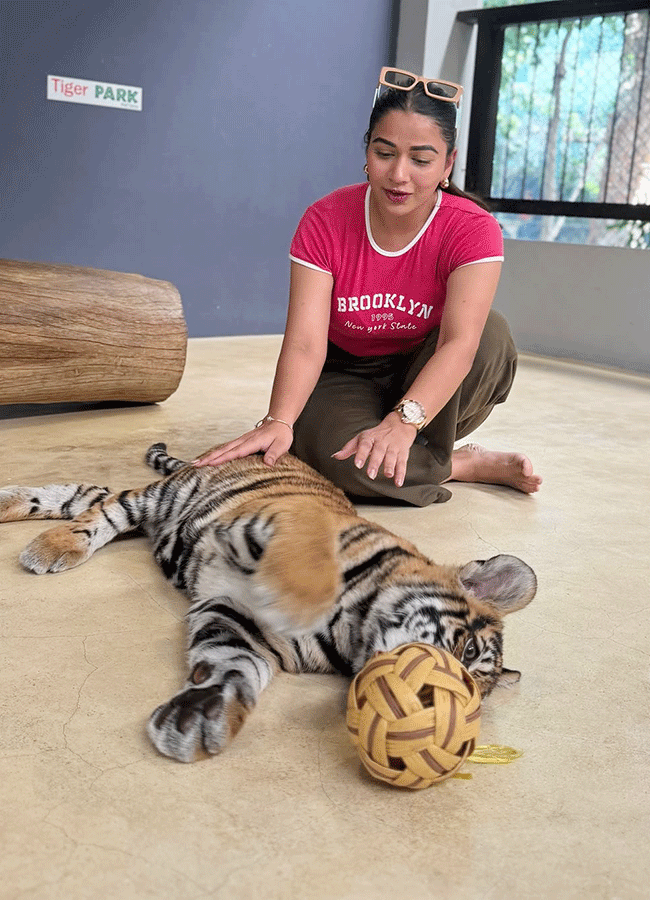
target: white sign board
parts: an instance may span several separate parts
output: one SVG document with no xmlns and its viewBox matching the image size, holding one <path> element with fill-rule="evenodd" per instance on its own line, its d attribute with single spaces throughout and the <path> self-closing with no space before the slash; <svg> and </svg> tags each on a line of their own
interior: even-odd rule
<svg viewBox="0 0 650 900">
<path fill-rule="evenodd" d="M 142 101 L 143 89 L 139 87 L 60 76 L 47 75 L 47 99 L 65 102 L 102 106 L 125 110 L 142 111 Z"/>
</svg>

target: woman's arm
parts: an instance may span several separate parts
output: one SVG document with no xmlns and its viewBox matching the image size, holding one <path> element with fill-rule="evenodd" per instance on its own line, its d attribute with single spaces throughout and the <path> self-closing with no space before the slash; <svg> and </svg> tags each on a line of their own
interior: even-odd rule
<svg viewBox="0 0 650 900">
<path fill-rule="evenodd" d="M 497 287 L 501 269 L 501 262 L 486 262 L 462 267 L 451 273 L 447 285 L 447 294 L 435 353 L 423 368 L 408 391 L 408 398 L 420 401 L 426 412 L 427 422 L 431 421 L 451 398 L 471 368 Z M 398 486 L 403 485 L 410 448 L 417 433 L 415 426 L 403 423 L 397 413 L 391 411 L 377 427 L 360 433 L 333 456 L 340 460 L 353 456 L 358 469 L 367 465 L 368 476 L 375 478 L 383 463 L 384 475 L 393 477 Z"/>
<path fill-rule="evenodd" d="M 486 262 L 462 267 L 452 272 L 448 280 L 447 293 L 435 354 L 423 368 L 408 391 L 408 397 L 417 400 L 425 407 L 428 423 L 444 407 L 471 369 L 498 283 L 502 264 L 498 262 Z"/>
<path fill-rule="evenodd" d="M 326 356 L 333 278 L 327 273 L 293 262 L 291 262 L 290 293 L 286 329 L 276 369 L 269 408 L 269 417 L 260 428 L 254 428 L 238 438 L 210 450 L 193 463 L 198 466 L 216 465 L 260 451 L 264 452 L 264 462 L 271 465 L 290 448 L 293 438 L 293 425 L 317 383 Z"/>
<path fill-rule="evenodd" d="M 293 424 L 302 411 L 316 384 L 326 357 L 333 279 L 330 274 L 292 262 L 290 296 L 286 328 L 271 395 L 269 410 L 271 416 L 287 420 Z"/>
</svg>

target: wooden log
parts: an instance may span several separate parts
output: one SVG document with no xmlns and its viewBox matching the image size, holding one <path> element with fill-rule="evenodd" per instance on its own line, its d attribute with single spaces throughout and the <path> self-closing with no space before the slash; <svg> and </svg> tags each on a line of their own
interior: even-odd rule
<svg viewBox="0 0 650 900">
<path fill-rule="evenodd" d="M 173 284 L 138 275 L 81 267 L 0 259 L 0 404 L 119 401 L 156 402 L 166 399 L 178 386 L 184 369 L 187 345 L 187 331 L 179 293 Z"/>
</svg>

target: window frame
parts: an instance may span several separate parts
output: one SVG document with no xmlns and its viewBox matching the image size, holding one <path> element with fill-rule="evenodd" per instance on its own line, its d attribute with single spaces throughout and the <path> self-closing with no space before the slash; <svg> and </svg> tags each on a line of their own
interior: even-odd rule
<svg viewBox="0 0 650 900">
<path fill-rule="evenodd" d="M 458 11 L 457 20 L 468 25 L 477 26 L 476 52 L 466 157 L 465 190 L 484 198 L 494 212 L 539 215 L 650 221 L 650 205 L 597 202 L 574 202 L 563 200 L 532 200 L 491 197 L 491 191 L 501 68 L 505 27 L 518 24 L 553 21 L 568 18 L 594 16 L 650 10 L 650 0 L 551 0 L 522 5 Z"/>
</svg>

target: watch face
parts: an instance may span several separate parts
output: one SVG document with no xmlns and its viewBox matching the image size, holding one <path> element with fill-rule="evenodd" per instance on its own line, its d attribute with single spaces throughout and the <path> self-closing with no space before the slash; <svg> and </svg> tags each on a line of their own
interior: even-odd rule
<svg viewBox="0 0 650 900">
<path fill-rule="evenodd" d="M 423 422 L 426 417 L 424 410 L 420 403 L 414 400 L 406 400 L 401 403 L 399 408 L 400 408 L 402 419 L 407 423 L 417 425 Z"/>
</svg>

